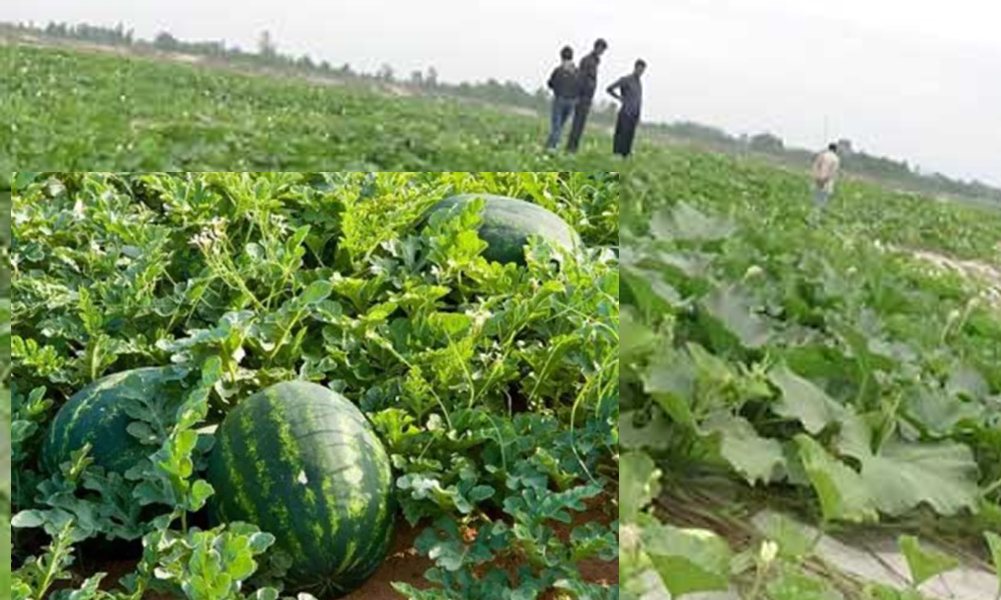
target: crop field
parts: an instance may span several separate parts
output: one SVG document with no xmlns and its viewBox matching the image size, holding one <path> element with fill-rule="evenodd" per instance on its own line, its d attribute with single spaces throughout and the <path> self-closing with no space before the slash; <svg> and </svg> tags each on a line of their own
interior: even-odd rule
<svg viewBox="0 0 1001 600">
<path fill-rule="evenodd" d="M 79 171 L 354 171 L 538 171 L 555 170 L 608 171 L 611 142 L 608 134 L 594 135 L 573 161 L 542 154 L 545 121 L 452 101 L 384 96 L 349 86 L 324 86 L 299 80 L 258 77 L 149 59 L 0 44 L 0 64 L 13 64 L 13 75 L 0 81 L 5 113 L 13 118 L 0 129 L 0 173 L 21 169 Z"/>
<path fill-rule="evenodd" d="M 623 184 L 621 250 L 624 301 L 621 397 L 621 574 L 626 598 L 684 597 L 699 591 L 728 591 L 742 598 L 779 600 L 834 599 L 918 600 L 927 581 L 964 563 L 979 566 L 986 578 L 1001 572 L 1001 288 L 1001 213 L 886 192 L 870 185 L 846 184 L 827 215 L 810 215 L 809 190 L 800 176 L 708 155 L 679 154 L 629 173 Z M 848 536 L 876 532 L 891 536 L 907 561 L 907 580 L 892 586 L 837 571 L 819 547 L 826 534 Z"/>
<path fill-rule="evenodd" d="M 0 369 L 2 369 L 2 382 L 0 382 L 0 411 L 8 427 L 0 429 L 0 442 L 3 463 L 0 472 L 0 517 L 6 526 L 0 528 L 0 532 L 6 534 L 2 543 L 2 549 L 10 548 L 10 505 L 9 501 L 11 488 L 10 395 L 10 332 L 11 328 L 10 299 L 10 272 L 8 266 L 10 243 L 10 221 L 11 207 L 9 195 L 0 193 L 0 213 L 4 221 L 0 225 L 0 234 L 3 251 L 3 261 L 0 267 L 0 338 L 3 351 L 0 355 Z M 10 589 L 10 568 L 0 565 L 0 589 Z"/>
<path fill-rule="evenodd" d="M 623 596 L 631 600 L 684 600 L 703 591 L 720 600 L 991 600 L 996 593 L 965 594 L 943 578 L 966 568 L 1001 578 L 1001 209 L 898 192 L 848 176 L 824 215 L 811 214 L 808 176 L 767 164 L 652 142 L 640 127 L 638 151 L 628 162 L 612 158 L 610 136 L 590 129 L 578 156 L 544 154 L 545 120 L 446 100 L 385 96 L 357 88 L 245 75 L 148 59 L 20 46 L 0 46 L 0 61 L 16 66 L 0 83 L 0 100 L 13 119 L 0 128 L 0 168 L 16 174 L 0 188 L 13 187 L 12 302 L 6 301 L 11 461 L 4 490 L 11 498 L 14 597 L 39 598 L 41 589 L 84 598 L 272 598 L 297 592 L 296 547 L 336 537 L 326 504 L 319 532 L 308 519 L 265 521 L 277 478 L 323 491 L 323 481 L 286 458 L 286 437 L 301 425 L 280 406 L 349 427 L 360 441 L 348 455 L 370 461 L 350 480 L 379 502 L 363 518 L 345 498 L 346 526 L 373 532 L 342 567 L 352 574 L 378 554 L 387 512 L 395 515 L 395 538 L 381 567 L 351 600 L 603 599 Z M 518 252 L 518 244 L 487 245 L 478 205 L 425 220 L 435 201 L 460 192 L 494 193 L 528 200 L 569 222 L 587 249 L 567 257 L 553 240 L 531 242 L 523 265 L 483 261 L 483 253 Z M 125 381 L 126 440 L 147 450 L 135 457 L 103 438 L 86 453 L 58 451 L 87 436 L 86 422 L 55 416 L 74 396 L 100 399 L 90 383 L 145 367 L 167 368 L 146 384 L 141 373 Z M 891 582 L 847 570 L 831 556 L 832 539 L 852 545 L 868 536 L 888 540 L 903 560 Z M 619 346 L 619 270 L 625 278 L 624 346 Z M 336 597 L 335 581 L 310 581 L 305 592 Z M 325 392 L 277 387 L 290 379 L 321 384 Z M 218 524 L 235 515 L 256 517 L 265 527 Z M 180 407 L 155 398 L 181 385 Z M 314 414 L 316 401 L 338 405 L 334 416 Z M 118 472 L 98 466 L 109 456 L 123 459 Z"/>
<path fill-rule="evenodd" d="M 16 172 L 13 180 L 12 301 L 5 305 L 13 364 L 9 409 L 12 463 L 9 470 L 14 598 L 135 599 L 336 598 L 360 587 L 352 598 L 614 598 L 618 596 L 618 175 L 602 173 L 187 173 L 167 174 Z M 524 213 L 543 229 L 504 246 Z M 492 213 L 488 192 L 529 200 Z M 462 202 L 440 206 L 441 199 L 461 193 L 476 194 Z"/>
</svg>

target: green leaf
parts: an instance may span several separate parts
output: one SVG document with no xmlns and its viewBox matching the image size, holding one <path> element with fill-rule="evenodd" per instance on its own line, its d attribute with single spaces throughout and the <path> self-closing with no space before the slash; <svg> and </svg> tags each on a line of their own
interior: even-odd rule
<svg viewBox="0 0 1001 600">
<path fill-rule="evenodd" d="M 1001 594 L 1001 535 L 990 532 L 986 532 L 984 535 L 991 553 L 991 555 L 995 571 L 999 581 L 999 594 Z"/>
<path fill-rule="evenodd" d="M 649 557 L 650 561 L 671 594 L 676 597 L 695 592 L 726 590 L 729 586 L 731 552 L 726 542 L 714 533 L 699 529 L 683 529 L 667 525 L 649 523 L 644 526 L 641 534 L 644 550 Z"/>
<path fill-rule="evenodd" d="M 677 435 L 673 424 L 660 413 L 655 413 L 650 421 L 639 427 L 634 425 L 635 413 L 631 412 L 621 414 L 620 425 L 622 446 L 628 450 L 639 450 L 643 449 L 658 450 L 665 450 L 669 448 L 673 437 Z"/>
<path fill-rule="evenodd" d="M 668 416 L 679 423 L 695 429 L 697 425 L 691 410 L 691 404 L 695 389 L 696 379 L 695 366 L 689 354 L 672 349 L 666 349 L 653 360 L 643 375 L 644 391 L 652 396 Z"/>
<path fill-rule="evenodd" d="M 741 417 L 732 416 L 728 413 L 718 413 L 704 424 L 704 431 L 718 435 L 720 455 L 752 485 L 759 481 L 766 483 L 770 482 L 785 462 L 782 445 L 776 440 L 761 437 L 749 421 Z"/>
<path fill-rule="evenodd" d="M 905 401 L 906 412 L 918 425 L 935 437 L 946 437 L 964 422 L 974 423 L 983 418 L 987 409 L 984 405 L 966 400 L 958 396 L 921 389 L 908 396 Z"/>
<path fill-rule="evenodd" d="M 780 398 L 770 407 L 777 415 L 798 420 L 810 434 L 818 434 L 828 426 L 839 421 L 846 412 L 845 408 L 834 401 L 822 390 L 811 382 L 797 375 L 783 364 L 769 372 L 769 378 L 781 391 Z"/>
<path fill-rule="evenodd" d="M 745 348 L 759 348 L 769 342 L 771 335 L 771 331 L 765 320 L 756 313 L 751 299 L 738 285 L 735 284 L 715 289 L 699 303 L 703 309 L 727 331 L 738 339 Z"/>
<path fill-rule="evenodd" d="M 946 389 L 949 394 L 953 396 L 962 396 L 967 399 L 976 401 L 987 396 L 990 392 L 990 386 L 978 370 L 968 365 L 962 364 L 955 364 L 950 372 L 946 384 Z"/>
<path fill-rule="evenodd" d="M 877 516 L 869 490 L 859 474 L 832 456 L 817 442 L 803 433 L 795 437 L 803 467 L 820 500 L 824 519 L 828 521 L 842 520 L 856 522 L 875 520 Z"/>
<path fill-rule="evenodd" d="M 673 209 L 665 208 L 658 211 L 653 215 L 650 226 L 651 232 L 655 238 L 662 240 L 696 240 L 707 241 L 723 239 L 731 235 L 735 231 L 735 227 L 726 220 L 708 216 L 686 203 L 680 202 Z"/>
<path fill-rule="evenodd" d="M 627 306 L 620 315 L 620 336 L 621 340 L 620 357 L 627 362 L 644 355 L 655 347 L 657 338 L 654 332 L 636 318 L 634 310 Z"/>
<path fill-rule="evenodd" d="M 198 480 L 193 483 L 190 491 L 189 504 L 189 509 L 193 512 L 200 510 L 204 506 L 206 502 L 214 493 L 212 486 L 203 480 Z"/>
<path fill-rule="evenodd" d="M 44 513 L 36 510 L 25 510 L 15 514 L 11 520 L 11 526 L 22 529 L 39 527 L 46 523 L 46 519 Z"/>
<path fill-rule="evenodd" d="M 660 481 L 661 472 L 649 456 L 641 452 L 632 452 L 621 455 L 619 472 L 620 486 L 619 496 L 620 500 L 620 520 L 627 523 L 636 521 L 640 513 L 660 492 Z"/>
<path fill-rule="evenodd" d="M 107 575 L 103 573 L 99 573 L 84 581 L 80 588 L 74 591 L 69 594 L 68 600 L 91 600 L 104 597 L 99 588 L 101 582 Z"/>
<path fill-rule="evenodd" d="M 819 530 L 804 524 L 787 515 L 769 510 L 765 510 L 753 517 L 752 522 L 756 529 L 766 538 L 778 544 L 780 555 L 797 561 L 809 556 L 820 539 Z"/>
<path fill-rule="evenodd" d="M 326 280 L 318 280 L 309 285 L 307 289 L 303 292 L 301 299 L 304 304 L 309 305 L 315 305 L 327 299 L 331 294 L 333 290 L 333 286 L 331 282 Z"/>
<path fill-rule="evenodd" d="M 790 568 L 784 568 L 775 580 L 768 584 L 768 599 L 773 600 L 844 600 L 844 596 L 827 580 L 805 574 Z"/>
<path fill-rule="evenodd" d="M 871 431 L 859 416 L 851 416 L 845 426 L 846 435 L 840 445 L 845 453 L 861 461 L 861 476 L 875 507 L 885 514 L 896 516 L 904 514 L 925 502 L 942 515 L 953 515 L 965 510 L 974 510 L 979 499 L 978 468 L 975 458 L 968 446 L 951 442 L 933 443 L 917 443 L 904 441 L 895 436 L 889 440 L 875 453 L 869 452 Z"/>
<path fill-rule="evenodd" d="M 915 536 L 902 536 L 899 540 L 899 545 L 909 567 L 913 584 L 916 588 L 929 579 L 958 567 L 960 562 L 955 558 L 937 550 L 923 548 Z"/>
<path fill-rule="evenodd" d="M 127 432 L 134 437 L 138 439 L 141 443 L 149 445 L 158 445 L 161 441 L 159 436 L 148 423 L 140 421 L 133 421 L 127 427 Z"/>
<path fill-rule="evenodd" d="M 933 507 L 939 515 L 953 515 L 967 509 L 974 510 L 980 497 L 977 482 L 978 466 L 968 446 L 952 443 L 928 444 L 909 443 L 894 439 L 883 447 L 881 453 L 863 462 L 862 476 L 881 511 L 890 515 L 902 515 L 923 502 Z"/>
<path fill-rule="evenodd" d="M 257 532 L 250 536 L 248 543 L 250 549 L 255 555 L 263 553 L 275 543 L 275 537 L 269 533 Z"/>
</svg>

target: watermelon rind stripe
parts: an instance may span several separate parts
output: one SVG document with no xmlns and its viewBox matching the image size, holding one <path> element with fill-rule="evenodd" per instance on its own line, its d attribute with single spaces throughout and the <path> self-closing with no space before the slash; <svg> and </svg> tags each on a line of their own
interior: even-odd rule
<svg viewBox="0 0 1001 600">
<path fill-rule="evenodd" d="M 249 397 L 232 410 L 218 432 L 219 444 L 210 461 L 209 478 L 218 491 L 217 508 L 210 512 L 214 519 L 248 520 L 277 537 L 276 545 L 290 555 L 294 563 L 288 577 L 299 589 L 349 591 L 365 581 L 383 560 L 393 531 L 392 474 L 388 456 L 365 415 L 346 399 L 318 385 L 305 382 L 280 383 Z"/>
</svg>

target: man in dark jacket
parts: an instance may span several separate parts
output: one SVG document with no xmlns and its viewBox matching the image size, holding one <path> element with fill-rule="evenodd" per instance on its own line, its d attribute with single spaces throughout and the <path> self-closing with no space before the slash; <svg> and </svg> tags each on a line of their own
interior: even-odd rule
<svg viewBox="0 0 1001 600">
<path fill-rule="evenodd" d="M 607 42 L 603 39 L 598 39 L 595 43 L 592 51 L 581 59 L 578 71 L 578 95 L 577 102 L 574 112 L 574 117 L 567 146 L 568 152 L 576 152 L 593 102 L 594 95 L 597 85 L 597 74 L 600 58 L 607 48 Z"/>
<path fill-rule="evenodd" d="M 642 103 L 642 86 L 641 79 L 646 67 L 646 62 L 641 59 L 636 61 L 633 72 L 621 78 L 607 88 L 607 92 L 621 103 L 618 114 L 614 137 L 613 150 L 615 154 L 626 157 L 631 154 L 636 131 L 640 118 Z"/>
<path fill-rule="evenodd" d="M 573 50 L 567 45 L 560 51 L 561 63 L 552 73 L 548 81 L 548 86 L 554 95 L 552 104 L 551 123 L 551 131 L 547 143 L 547 148 L 553 150 L 558 146 L 564 125 L 573 112 L 577 101 L 577 71 L 573 61 Z"/>
</svg>

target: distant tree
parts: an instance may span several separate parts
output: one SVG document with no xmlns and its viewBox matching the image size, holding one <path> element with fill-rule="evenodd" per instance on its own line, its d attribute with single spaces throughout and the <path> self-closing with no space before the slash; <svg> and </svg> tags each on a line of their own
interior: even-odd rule
<svg viewBox="0 0 1001 600">
<path fill-rule="evenodd" d="M 376 75 L 377 79 L 387 82 L 392 83 L 395 79 L 395 72 L 392 66 L 387 63 L 383 63 L 379 69 Z"/>
<path fill-rule="evenodd" d="M 177 50 L 179 45 L 177 39 L 168 32 L 162 31 L 155 36 L 153 43 L 154 47 L 161 50 L 170 51 Z"/>
<path fill-rule="evenodd" d="M 669 134 L 679 137 L 714 144 L 731 144 L 736 141 L 724 131 L 718 128 L 688 121 L 677 122 L 670 124 L 667 128 Z"/>
<path fill-rule="evenodd" d="M 424 78 L 425 84 L 429 87 L 433 88 L 438 86 L 438 71 L 434 66 L 430 66 L 427 70 L 426 74 Z"/>
<path fill-rule="evenodd" d="M 268 30 L 264 30 L 261 34 L 258 43 L 258 52 L 260 56 L 269 59 L 274 58 L 278 55 L 277 46 Z"/>
<path fill-rule="evenodd" d="M 785 148 L 783 140 L 779 137 L 770 133 L 761 133 L 751 137 L 749 143 L 750 148 L 755 151 L 770 153 L 781 153 Z"/>
<path fill-rule="evenodd" d="M 123 25 L 120 21 L 116 26 L 114 32 L 114 41 L 119 44 L 123 44 L 127 43 L 126 41 L 131 34 L 127 36 Z"/>
<path fill-rule="evenodd" d="M 295 62 L 296 66 L 304 70 L 311 71 L 315 69 L 315 66 L 312 60 L 308 55 L 304 54 Z"/>
<path fill-rule="evenodd" d="M 424 87 L 424 78 L 422 70 L 415 70 L 411 72 L 409 80 L 410 84 L 417 87 Z"/>
</svg>

